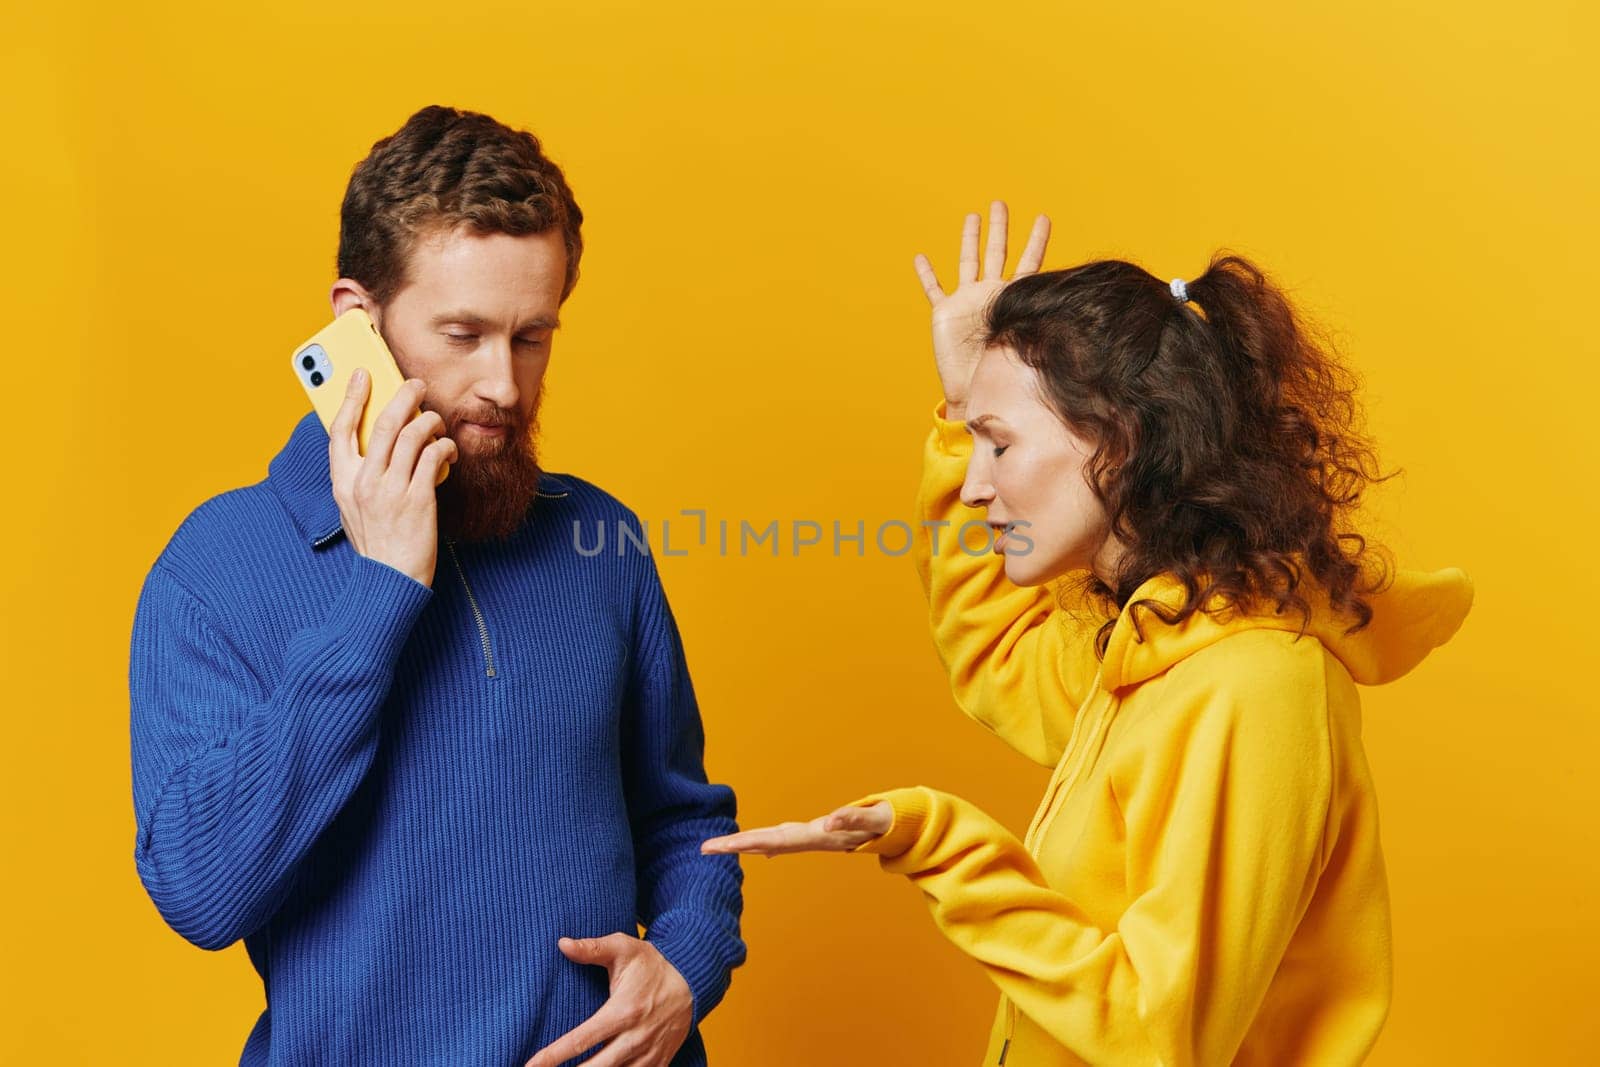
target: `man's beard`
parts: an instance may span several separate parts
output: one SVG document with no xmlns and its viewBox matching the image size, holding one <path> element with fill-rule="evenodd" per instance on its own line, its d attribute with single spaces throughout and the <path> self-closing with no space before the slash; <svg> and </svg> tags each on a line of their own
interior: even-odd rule
<svg viewBox="0 0 1600 1067">
<path fill-rule="evenodd" d="M 463 542 L 503 540 L 511 536 L 521 525 L 532 505 L 539 480 L 537 453 L 538 415 L 542 394 L 536 401 L 526 424 L 520 423 L 520 413 L 469 412 L 455 416 L 456 422 L 447 426 L 447 434 L 457 442 L 458 456 L 444 482 L 436 488 L 440 536 Z M 481 416 L 487 424 L 506 426 L 506 433 L 497 438 L 476 442 L 473 448 L 462 446 L 463 437 L 473 432 L 460 430 L 462 421 L 477 421 Z"/>
</svg>

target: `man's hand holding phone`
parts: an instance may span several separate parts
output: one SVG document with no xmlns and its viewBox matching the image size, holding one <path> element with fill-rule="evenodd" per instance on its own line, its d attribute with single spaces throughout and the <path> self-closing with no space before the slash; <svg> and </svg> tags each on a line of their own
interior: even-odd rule
<svg viewBox="0 0 1600 1067">
<path fill-rule="evenodd" d="M 437 564 L 438 525 L 435 489 L 441 469 L 458 459 L 456 442 L 443 435 L 444 420 L 437 412 L 418 410 L 427 386 L 421 379 L 407 379 L 373 423 L 367 456 L 360 453 L 356 431 L 371 388 L 368 374 L 359 369 L 352 374 L 346 396 L 330 429 L 330 475 L 346 535 L 359 553 L 400 570 L 430 587 Z"/>
</svg>

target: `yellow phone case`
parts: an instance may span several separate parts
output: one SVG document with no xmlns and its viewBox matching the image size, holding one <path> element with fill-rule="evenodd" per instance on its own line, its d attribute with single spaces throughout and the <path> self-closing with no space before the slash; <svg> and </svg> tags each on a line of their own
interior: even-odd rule
<svg viewBox="0 0 1600 1067">
<path fill-rule="evenodd" d="M 366 456 L 374 420 L 404 384 L 404 378 L 372 320 L 359 305 L 346 311 L 294 350 L 292 366 L 325 428 L 329 429 L 345 399 L 351 374 L 359 367 L 367 370 L 370 383 L 368 398 L 360 418 L 357 433 L 360 454 Z M 449 464 L 444 464 L 436 479 L 436 486 L 448 476 Z"/>
</svg>

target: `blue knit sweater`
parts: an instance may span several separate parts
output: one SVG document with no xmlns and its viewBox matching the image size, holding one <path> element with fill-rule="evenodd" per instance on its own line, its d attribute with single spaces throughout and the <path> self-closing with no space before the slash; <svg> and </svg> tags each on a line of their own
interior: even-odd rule
<svg viewBox="0 0 1600 1067">
<path fill-rule="evenodd" d="M 260 482 L 210 498 L 186 518 L 154 563 L 138 598 L 129 666 L 136 871 L 165 921 L 194 945 L 218 950 L 242 938 L 264 985 L 266 1006 L 244 1044 L 241 1065 L 382 1064 L 513 1067 L 594 1013 L 609 996 L 606 970 L 566 960 L 557 939 L 640 932 L 683 974 L 694 994 L 694 1027 L 673 1064 L 705 1064 L 698 1024 L 720 1000 L 746 954 L 739 927 L 742 877 L 736 856 L 701 856 L 700 841 L 736 830 L 734 792 L 705 778 L 702 725 L 676 625 L 650 552 L 617 532 L 640 521 L 610 494 L 575 476 L 546 474 L 522 528 L 506 543 L 442 544 L 432 587 L 358 553 L 343 535 L 328 472 L 328 434 L 308 412 Z M 603 525 L 607 551 L 585 556 L 574 547 L 575 521 L 589 550 Z"/>
</svg>

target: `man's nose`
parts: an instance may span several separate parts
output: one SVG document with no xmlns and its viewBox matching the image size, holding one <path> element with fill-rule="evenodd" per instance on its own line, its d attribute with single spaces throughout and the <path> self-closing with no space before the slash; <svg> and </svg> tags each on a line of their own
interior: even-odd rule
<svg viewBox="0 0 1600 1067">
<path fill-rule="evenodd" d="M 488 363 L 477 386 L 478 395 L 504 409 L 512 409 L 517 406 L 519 392 L 513 371 L 514 361 L 509 344 L 498 342 L 486 346 Z"/>
</svg>

